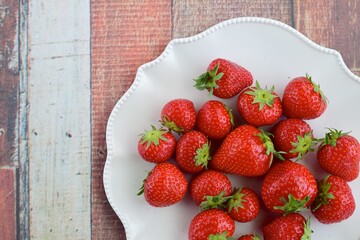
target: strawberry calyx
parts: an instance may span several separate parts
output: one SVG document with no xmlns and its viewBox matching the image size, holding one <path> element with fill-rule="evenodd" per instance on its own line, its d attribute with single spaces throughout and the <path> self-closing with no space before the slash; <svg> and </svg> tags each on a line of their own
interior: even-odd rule
<svg viewBox="0 0 360 240">
<path fill-rule="evenodd" d="M 317 143 L 317 142 L 313 137 L 313 133 L 312 131 L 305 134 L 303 135 L 305 136 L 298 135 L 297 138 L 297 142 L 291 142 L 291 144 L 293 147 L 292 151 L 291 149 L 290 152 L 291 153 L 298 153 L 297 160 L 295 161 L 302 159 L 307 152 L 313 152 L 314 150 L 314 148 Z"/>
<path fill-rule="evenodd" d="M 301 200 L 296 199 L 292 194 L 289 194 L 288 196 L 288 200 L 287 200 L 283 197 L 280 198 L 281 200 L 284 204 L 283 206 L 274 206 L 273 208 L 276 210 L 281 210 L 285 213 L 283 214 L 286 215 L 290 213 L 294 213 L 302 211 L 304 208 L 305 210 L 305 205 L 307 204 L 310 199 L 310 197 L 308 196 Z"/>
<path fill-rule="evenodd" d="M 167 133 L 168 131 L 162 128 L 157 129 L 155 126 L 151 125 L 151 130 L 144 130 L 146 131 L 142 134 L 140 134 L 141 138 L 141 144 L 147 143 L 146 144 L 146 149 L 148 149 L 149 148 L 151 144 L 153 144 L 158 147 L 160 140 L 165 141 L 168 139 L 163 136 L 163 135 Z"/>
<path fill-rule="evenodd" d="M 270 136 L 272 136 L 272 134 L 261 129 L 258 129 L 262 132 L 258 134 L 255 135 L 259 137 L 263 142 L 265 146 L 266 150 L 266 155 L 270 155 L 271 153 L 271 158 L 270 165 L 271 165 L 273 158 L 273 156 L 275 156 L 279 159 L 281 160 L 285 160 L 281 154 L 285 153 L 286 152 L 277 151 L 275 150 L 273 142 L 271 140 Z"/>
<path fill-rule="evenodd" d="M 324 204 L 329 204 L 329 199 L 334 199 L 334 195 L 330 192 L 329 193 L 330 186 L 331 188 L 331 183 L 327 181 L 330 175 L 327 175 L 322 181 L 318 182 L 318 186 L 319 192 L 316 198 L 315 199 L 314 205 L 315 207 L 311 210 L 315 211 L 319 208 Z"/>
<path fill-rule="evenodd" d="M 255 236 L 252 236 L 252 240 L 261 240 L 260 237 L 256 236 L 258 235 L 253 235 Z"/>
<path fill-rule="evenodd" d="M 304 233 L 301 238 L 300 240 L 311 240 L 311 235 L 313 232 L 310 227 L 310 218 L 307 218 L 304 223 Z"/>
<path fill-rule="evenodd" d="M 246 195 L 242 193 L 241 194 L 242 188 L 238 188 L 237 190 L 235 187 L 234 192 L 230 197 L 227 203 L 227 208 L 229 213 L 232 209 L 235 209 L 235 211 L 238 211 L 238 208 L 244 208 L 242 202 L 246 202 L 247 201 L 242 198 Z"/>
<path fill-rule="evenodd" d="M 225 109 L 226 109 L 229 114 L 230 118 L 230 121 L 232 128 L 235 126 L 233 113 L 232 114 L 232 109 L 228 107 L 224 104 Z"/>
<path fill-rule="evenodd" d="M 325 103 L 325 104 L 329 104 L 327 103 L 329 102 L 327 98 L 322 91 L 319 84 L 314 83 L 311 76 L 306 73 L 306 78 L 310 81 L 314 88 L 314 91 L 318 93 L 319 93 L 322 99 Z"/>
<path fill-rule="evenodd" d="M 224 191 L 221 192 L 221 193 L 215 196 L 207 196 L 203 197 L 206 199 L 202 202 L 201 202 L 199 206 L 200 210 L 207 210 L 216 208 L 217 209 L 221 209 L 225 208 L 225 204 L 228 200 L 231 197 L 229 196 L 226 197 L 224 196 L 226 192 Z"/>
<path fill-rule="evenodd" d="M 274 99 L 279 97 L 275 94 L 274 93 L 274 86 L 269 90 L 268 90 L 266 85 L 265 88 L 261 88 L 259 83 L 257 80 L 256 83 L 255 87 L 249 87 L 250 91 L 247 91 L 244 93 L 255 97 L 253 101 L 252 104 L 259 104 L 259 110 L 261 111 L 264 107 L 266 105 L 272 108 L 274 103 Z"/>
<path fill-rule="evenodd" d="M 214 234 L 210 234 L 208 238 L 210 240 L 234 240 L 234 238 L 232 237 L 227 237 L 228 233 L 227 231 L 223 231 L 225 232 Z"/>
<path fill-rule="evenodd" d="M 211 160 L 210 151 L 210 143 L 204 143 L 201 147 L 196 150 L 196 154 L 194 158 L 195 164 L 195 166 L 202 166 L 207 169 L 208 161 Z"/>
<path fill-rule="evenodd" d="M 150 175 L 151 171 L 149 171 L 148 173 L 147 171 L 147 176 L 143 179 L 141 187 L 140 187 L 138 192 L 137 195 L 139 196 L 143 194 L 144 192 L 145 183 L 148 176 Z"/>
<path fill-rule="evenodd" d="M 199 90 L 203 90 L 208 89 L 209 91 L 209 95 L 212 95 L 213 93 L 214 88 L 218 88 L 219 87 L 216 82 L 217 81 L 222 78 L 222 76 L 225 74 L 221 72 L 219 74 L 218 71 L 220 65 L 220 61 L 219 61 L 216 66 L 212 69 L 202 74 L 196 79 L 193 80 L 197 83 L 193 86 Z"/>
<path fill-rule="evenodd" d="M 163 115 L 160 122 L 161 122 L 162 125 L 167 128 L 171 131 L 173 131 L 179 134 L 183 133 L 184 131 L 183 127 L 177 126 L 175 122 L 170 120 L 169 118 L 164 115 Z"/>
<path fill-rule="evenodd" d="M 322 144 L 319 146 L 321 147 L 325 145 L 330 145 L 334 147 L 336 146 L 337 140 L 341 137 L 349 134 L 350 132 L 343 133 L 341 129 L 339 132 L 339 130 L 332 128 L 326 128 L 330 131 L 329 132 L 325 134 L 325 138 L 324 139 L 320 139 L 322 140 Z"/>
</svg>

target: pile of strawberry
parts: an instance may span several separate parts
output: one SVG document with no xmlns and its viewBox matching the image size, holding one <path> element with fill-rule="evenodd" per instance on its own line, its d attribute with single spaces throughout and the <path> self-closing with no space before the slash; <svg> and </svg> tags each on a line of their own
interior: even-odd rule
<svg viewBox="0 0 360 240">
<path fill-rule="evenodd" d="M 253 86 L 253 78 L 250 72 L 237 64 L 225 59 L 215 59 L 209 65 L 207 71 L 196 79 L 195 87 L 200 90 L 208 90 L 210 94 L 223 99 L 237 97 L 237 110 L 245 123 L 235 126 L 231 109 L 219 100 L 207 100 L 197 112 L 191 100 L 183 99 L 175 99 L 168 102 L 162 109 L 160 116 L 161 127 L 157 128 L 153 126 L 140 137 L 138 144 L 139 155 L 145 160 L 156 164 L 146 178 L 140 192 L 152 207 L 165 207 L 175 204 L 182 200 L 187 191 L 200 210 L 189 224 L 188 239 L 196 240 L 234 239 L 235 221 L 246 222 L 254 220 L 261 210 L 273 213 L 276 217 L 260 227 L 264 240 L 311 239 L 310 218 L 306 219 L 300 212 L 307 208 L 319 222 L 326 224 L 337 223 L 349 218 L 355 210 L 355 201 L 348 183 L 359 176 L 360 143 L 351 135 L 335 129 L 328 129 L 324 138 L 315 138 L 311 127 L 305 120 L 320 117 L 327 108 L 327 100 L 320 88 L 308 75 L 292 79 L 285 88 L 281 100 L 274 88 L 262 88 L 258 82 Z M 317 150 L 317 159 L 312 159 L 330 174 L 319 181 L 306 166 L 298 162 L 308 153 Z M 227 174 L 242 176 L 246 178 L 258 177 L 261 182 L 260 196 L 251 188 L 244 186 L 233 186 Z M 252 232 L 237 239 L 261 239 Z M 187 182 L 184 173 L 193 175 L 191 181 Z M 268 133 L 259 127 L 264 126 L 271 129 Z"/>
</svg>

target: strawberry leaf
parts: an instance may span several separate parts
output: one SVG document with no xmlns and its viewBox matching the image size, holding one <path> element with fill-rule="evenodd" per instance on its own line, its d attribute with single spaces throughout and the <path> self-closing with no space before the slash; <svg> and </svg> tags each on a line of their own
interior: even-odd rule
<svg viewBox="0 0 360 240">
<path fill-rule="evenodd" d="M 227 231 L 223 231 L 225 232 L 214 234 L 210 234 L 208 238 L 210 240 L 236 240 L 232 237 L 227 237 L 228 233 Z"/>
<path fill-rule="evenodd" d="M 314 88 L 314 91 L 320 94 L 320 95 L 322 99 L 325 103 L 325 104 L 329 104 L 327 103 L 329 102 L 327 98 L 324 94 L 320 88 L 320 85 L 313 82 L 312 77 L 306 73 L 306 78 L 310 81 Z"/>
<path fill-rule="evenodd" d="M 236 213 L 238 210 L 238 208 L 243 208 L 244 210 L 243 202 L 245 202 L 247 201 L 242 198 L 246 195 L 242 193 L 241 194 L 242 188 L 237 188 L 239 189 L 234 189 L 234 192 L 229 199 L 227 203 L 227 208 L 229 213 L 232 209 L 235 209 Z"/>
<path fill-rule="evenodd" d="M 305 220 L 304 225 L 304 233 L 301 238 L 300 240 L 311 240 L 311 235 L 313 232 L 310 227 L 310 218 L 309 218 Z"/>
<path fill-rule="evenodd" d="M 285 152 L 276 151 L 274 147 L 273 143 L 270 138 L 271 135 L 272 137 L 272 134 L 265 131 L 261 129 L 258 129 L 262 132 L 261 133 L 256 135 L 256 136 L 260 137 L 260 138 L 263 142 L 265 146 L 266 150 L 266 154 L 269 155 L 271 154 L 271 158 L 270 165 L 271 165 L 273 158 L 273 156 L 275 156 L 280 160 L 284 160 L 283 156 L 280 154 L 284 154 Z"/>
<path fill-rule="evenodd" d="M 250 90 L 245 92 L 245 93 L 254 97 L 252 104 L 259 104 L 259 110 L 261 111 L 264 107 L 266 105 L 272 108 L 273 107 L 274 99 L 279 97 L 275 94 L 274 93 L 274 86 L 269 90 L 268 90 L 266 85 L 265 88 L 261 88 L 259 83 L 260 82 L 256 81 L 256 86 L 254 87 L 250 87 Z"/>
<path fill-rule="evenodd" d="M 165 127 L 169 129 L 169 131 L 173 131 L 179 134 L 183 133 L 184 131 L 185 130 L 181 127 L 176 125 L 176 123 L 170 120 L 167 116 L 163 115 L 161 118 L 160 123 Z"/>
<path fill-rule="evenodd" d="M 153 144 L 158 147 L 160 140 L 165 141 L 167 140 L 163 135 L 169 132 L 161 128 L 157 129 L 156 130 L 155 126 L 151 125 L 152 130 L 145 130 L 145 133 L 141 134 L 141 144 L 147 143 L 146 144 L 146 148 L 149 148 L 151 144 Z"/>
<path fill-rule="evenodd" d="M 294 149 L 290 150 L 290 153 L 298 153 L 297 160 L 295 161 L 302 159 L 307 152 L 313 152 L 314 150 L 314 148 L 317 143 L 318 142 L 314 140 L 313 136 L 313 132 L 312 131 L 305 134 L 303 135 L 305 136 L 298 135 L 297 138 L 297 142 L 293 142 L 290 144 L 294 147 L 292 148 Z"/>
<path fill-rule="evenodd" d="M 205 210 L 217 208 L 215 209 L 223 209 L 225 208 L 225 204 L 227 201 L 231 196 L 224 197 L 224 196 L 226 192 L 224 191 L 222 191 L 219 195 L 213 196 L 207 196 L 203 197 L 206 199 L 199 205 L 200 210 Z"/>
<path fill-rule="evenodd" d="M 296 199 L 292 194 L 289 194 L 288 196 L 288 200 L 287 200 L 283 197 L 281 197 L 281 201 L 285 204 L 282 206 L 274 206 L 273 208 L 276 210 L 282 210 L 284 213 L 284 215 L 291 213 L 299 212 L 306 208 L 305 207 L 305 206 L 310 199 L 310 197 L 308 196 L 301 200 Z"/>
<path fill-rule="evenodd" d="M 322 181 L 318 182 L 318 187 L 319 191 L 314 203 L 314 205 L 315 207 L 311 210 L 315 211 L 319 208 L 324 204 L 329 204 L 329 200 L 332 199 L 334 199 L 334 195 L 330 192 L 329 193 L 330 186 L 331 188 L 331 183 L 327 181 L 330 175 L 327 175 Z"/>
<path fill-rule="evenodd" d="M 200 149 L 199 147 L 196 151 L 196 154 L 194 158 L 195 166 L 202 166 L 207 169 L 208 161 L 211 160 L 210 151 L 210 143 L 204 143 Z"/>
<path fill-rule="evenodd" d="M 209 95 L 212 95 L 214 89 L 219 87 L 216 82 L 222 78 L 224 74 L 225 73 L 220 72 L 219 74 L 218 71 L 220 65 L 220 61 L 219 61 L 216 66 L 212 69 L 202 74 L 196 79 L 193 80 L 197 83 L 193 86 L 199 90 L 203 90 L 208 89 L 209 91 Z"/>
<path fill-rule="evenodd" d="M 339 132 L 339 130 L 332 128 L 326 128 L 330 131 L 325 134 L 325 138 L 320 140 L 322 140 L 320 147 L 322 147 L 326 145 L 330 145 L 334 147 L 336 146 L 337 140 L 341 137 L 349 134 L 350 132 L 343 133 L 341 129 Z"/>
</svg>

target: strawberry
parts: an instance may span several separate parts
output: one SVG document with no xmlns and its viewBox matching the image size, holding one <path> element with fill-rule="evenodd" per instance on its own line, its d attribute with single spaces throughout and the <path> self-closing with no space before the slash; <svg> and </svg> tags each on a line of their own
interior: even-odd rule
<svg viewBox="0 0 360 240">
<path fill-rule="evenodd" d="M 190 195 L 193 200 L 197 206 L 199 206 L 203 209 L 213 208 L 217 208 L 223 206 L 227 199 L 226 197 L 232 193 L 232 185 L 228 177 L 224 174 L 220 172 L 212 170 L 205 170 L 198 175 L 194 177 L 190 183 Z"/>
<path fill-rule="evenodd" d="M 253 84 L 253 78 L 251 74 L 248 70 L 241 66 L 235 63 L 225 59 L 217 58 L 210 63 L 208 67 L 206 72 L 195 79 L 196 83 L 194 86 L 198 89 L 201 90 L 207 89 L 210 94 L 224 99 L 228 99 L 238 94 L 245 88 Z"/>
<path fill-rule="evenodd" d="M 262 126 L 274 124 L 282 115 L 282 108 L 281 101 L 278 95 L 274 91 L 274 85 L 269 91 L 266 86 L 265 88 L 261 88 L 259 83 L 256 81 L 256 87 L 249 87 L 240 93 L 237 100 L 237 107 L 240 114 L 244 119 L 248 123 L 254 126 Z"/>
<path fill-rule="evenodd" d="M 334 175 L 329 175 L 319 182 L 319 193 L 315 201 L 311 206 L 311 210 L 313 214 L 318 221 L 322 223 L 327 224 L 337 223 L 349 218 L 354 213 L 355 209 L 355 203 L 351 188 L 345 180 L 339 177 Z"/>
<path fill-rule="evenodd" d="M 215 100 L 210 100 L 203 105 L 198 112 L 197 121 L 196 126 L 197 124 L 197 129 L 212 139 L 221 139 L 225 137 L 232 129 L 234 125 L 233 116 L 231 110 L 223 103 L 219 101 Z"/>
<path fill-rule="evenodd" d="M 235 221 L 242 222 L 249 222 L 255 219 L 258 215 L 260 211 L 260 203 L 257 195 L 254 191 L 249 188 L 243 187 L 244 188 L 235 189 L 233 193 L 227 202 L 227 209 L 229 214 Z"/>
<path fill-rule="evenodd" d="M 292 213 L 287 215 L 276 217 L 273 221 L 266 225 L 262 228 L 264 240 L 310 240 L 312 231 L 310 228 L 310 219 L 306 220 L 303 216 L 297 213 Z"/>
<path fill-rule="evenodd" d="M 161 112 L 161 123 L 170 130 L 179 133 L 183 133 L 189 131 L 195 127 L 196 121 L 196 110 L 193 102 L 187 99 L 174 99 L 165 104 Z"/>
<path fill-rule="evenodd" d="M 242 236 L 237 239 L 239 240 L 261 240 L 259 239 L 261 238 L 256 235 L 252 234 L 248 234 L 246 235 L 242 235 Z"/>
<path fill-rule="evenodd" d="M 210 144 L 206 136 L 202 132 L 192 130 L 183 134 L 180 138 L 177 144 L 176 149 L 176 160 L 182 170 L 191 173 L 195 173 L 200 172 L 203 168 L 207 168 L 208 161 L 210 160 Z"/>
<path fill-rule="evenodd" d="M 286 117 L 290 118 L 307 119 L 315 119 L 323 114 L 327 106 L 327 99 L 321 90 L 319 85 L 315 84 L 310 76 L 306 75 L 305 77 L 299 77 L 295 78 L 288 83 L 284 90 L 283 95 L 282 101 L 283 113 Z"/>
<path fill-rule="evenodd" d="M 142 134 L 138 142 L 138 151 L 141 157 L 145 160 L 149 162 L 158 163 L 164 162 L 171 158 L 175 150 L 176 144 L 176 140 L 172 133 L 166 130 L 161 128 L 157 129 L 153 126 L 151 126 L 152 129 L 148 131 L 146 129 L 144 134 Z"/>
<path fill-rule="evenodd" d="M 175 165 L 171 163 L 166 162 L 157 164 L 151 171 L 144 181 L 144 183 L 138 195 L 144 194 L 145 199 L 151 206 L 158 207 L 164 207 L 172 205 L 180 201 L 184 197 L 187 190 L 188 185 L 186 180 L 183 174 Z"/>
<path fill-rule="evenodd" d="M 243 125 L 238 127 L 228 134 L 215 154 L 209 164 L 210 168 L 227 173 L 240 175 L 243 176 L 260 176 L 267 172 L 270 167 L 274 154 L 280 156 L 275 150 L 269 137 L 266 133 L 251 125 Z"/>
<path fill-rule="evenodd" d="M 329 133 L 326 133 L 325 138 L 319 148 L 317 153 L 317 157 L 319 165 L 324 169 L 330 173 L 338 176 L 342 178 L 347 181 L 352 181 L 358 177 L 359 173 L 360 151 L 360 145 L 357 139 L 347 133 L 344 133 L 335 129 L 329 129 Z"/>
<path fill-rule="evenodd" d="M 293 158 L 302 159 L 307 152 L 314 152 L 314 147 L 317 143 L 313 136 L 312 130 L 310 126 L 305 121 L 298 119 L 286 119 L 282 120 L 275 124 L 272 131 L 273 135 L 273 142 L 276 150 L 284 152 L 283 157 L 289 159 Z"/>
<path fill-rule="evenodd" d="M 264 178 L 261 189 L 262 198 L 266 208 L 275 213 L 288 213 L 301 211 L 304 208 L 308 207 L 314 201 L 318 191 L 316 180 L 309 170 L 303 165 L 286 159 L 285 161 L 277 164 L 270 169 Z"/>
<path fill-rule="evenodd" d="M 225 240 L 233 235 L 235 230 L 235 224 L 233 219 L 225 212 L 221 210 L 217 209 L 206 210 L 201 212 L 194 217 L 191 222 L 189 227 L 188 236 L 188 240 L 221 240 L 219 239 Z"/>
</svg>

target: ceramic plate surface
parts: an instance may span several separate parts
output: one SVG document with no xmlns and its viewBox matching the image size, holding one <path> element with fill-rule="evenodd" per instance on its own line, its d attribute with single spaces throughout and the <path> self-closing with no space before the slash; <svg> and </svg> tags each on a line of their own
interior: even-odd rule
<svg viewBox="0 0 360 240">
<path fill-rule="evenodd" d="M 319 119 L 307 121 L 313 129 L 316 137 L 322 137 L 329 126 L 346 131 L 352 131 L 352 135 L 360 139 L 360 111 L 353 111 L 360 105 L 360 79 L 348 70 L 338 52 L 317 45 L 289 26 L 273 20 L 260 18 L 238 18 L 223 22 L 193 37 L 172 40 L 161 55 L 153 61 L 142 65 L 138 70 L 134 83 L 118 102 L 114 108 L 109 119 L 106 134 L 108 153 L 104 173 L 104 185 L 108 200 L 124 225 L 128 240 L 146 239 L 150 240 L 161 239 L 186 240 L 190 221 L 198 212 L 188 195 L 178 204 L 165 208 L 156 208 L 149 206 L 142 196 L 137 196 L 138 189 L 147 173 L 155 165 L 143 161 L 139 156 L 137 150 L 138 135 L 153 124 L 157 126 L 162 107 L 169 101 L 175 98 L 186 98 L 192 100 L 197 108 L 210 99 L 206 91 L 199 91 L 194 88 L 194 78 L 203 73 L 210 61 L 218 57 L 229 59 L 250 70 L 255 80 L 270 87 L 275 84 L 275 89 L 281 97 L 285 85 L 294 77 L 310 74 L 315 82 L 319 83 L 330 102 L 326 111 Z M 313 233 L 312 238 L 319 240 L 360 239 L 360 178 L 350 183 L 358 206 L 351 218 L 338 224 L 328 225 L 321 224 L 313 217 L 311 218 Z M 259 226 L 263 223 L 265 215 L 263 210 L 254 222 L 243 224 L 237 223 L 235 237 L 251 232 L 261 233 Z M 248 186 L 259 192 L 260 180 L 256 178 L 248 178 L 236 176 L 229 176 L 234 186 Z M 319 178 L 326 174 L 315 165 L 315 156 L 310 154 L 302 162 Z M 223 101 L 232 108 L 236 118 L 239 120 L 235 98 Z M 309 212 L 305 210 L 304 215 L 309 216 Z"/>
</svg>

